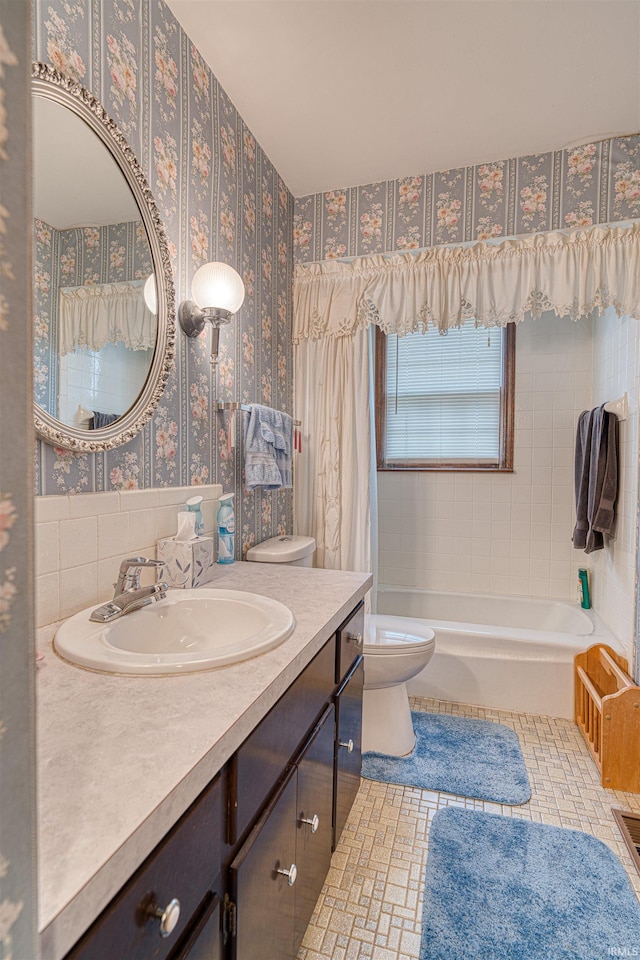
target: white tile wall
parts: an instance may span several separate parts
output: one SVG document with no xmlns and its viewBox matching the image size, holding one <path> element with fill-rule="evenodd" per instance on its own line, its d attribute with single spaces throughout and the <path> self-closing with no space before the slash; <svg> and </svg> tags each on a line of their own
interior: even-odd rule
<svg viewBox="0 0 640 960">
<path fill-rule="evenodd" d="M 594 326 L 593 404 L 597 405 L 628 393 L 630 406 L 630 417 L 619 424 L 619 482 L 615 536 L 607 541 L 605 549 L 585 557 L 584 566 L 590 568 L 594 607 L 626 647 L 631 659 L 635 597 L 636 528 L 638 441 L 638 400 L 639 352 L 638 320 L 627 317 L 619 319 L 611 309 Z"/>
<path fill-rule="evenodd" d="M 36 579 L 36 604 L 37 626 L 42 626 L 67 617 L 92 604 L 97 605 L 110 597 L 121 560 L 128 556 L 139 555 L 155 558 L 156 540 L 175 534 L 177 508 L 190 497 L 201 494 L 204 498 L 202 509 L 206 534 L 212 534 L 222 486 L 212 484 L 200 487 L 177 487 L 138 491 L 94 493 L 84 495 L 39 497 L 35 501 Z M 154 582 L 153 571 L 143 571 L 147 582 Z"/>
<path fill-rule="evenodd" d="M 589 320 L 576 323 L 547 314 L 536 321 L 529 320 L 518 327 L 516 341 L 516 375 L 514 472 L 510 474 L 402 473 L 379 473 L 379 581 L 441 590 L 574 598 L 576 593 L 577 570 L 585 557 L 572 549 L 571 538 L 574 524 L 573 487 L 573 451 L 575 426 L 579 412 L 591 405 L 593 323 Z"/>
<path fill-rule="evenodd" d="M 523 324 L 517 329 L 516 362 L 515 466 L 514 474 L 379 473 L 379 582 L 450 591 L 502 593 L 575 599 L 578 567 L 590 568 L 594 607 L 631 654 L 634 614 L 638 439 L 638 389 L 640 340 L 637 321 L 608 312 L 602 317 L 576 323 L 549 315 Z M 574 550 L 570 539 L 575 521 L 573 478 L 575 428 L 580 411 L 620 396 L 627 391 L 632 414 L 620 427 L 620 478 L 616 533 L 603 550 L 590 555 Z"/>
</svg>

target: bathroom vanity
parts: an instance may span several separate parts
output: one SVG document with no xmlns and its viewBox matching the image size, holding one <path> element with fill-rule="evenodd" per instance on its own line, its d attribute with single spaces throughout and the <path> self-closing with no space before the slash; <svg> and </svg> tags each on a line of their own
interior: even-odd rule
<svg viewBox="0 0 640 960">
<path fill-rule="evenodd" d="M 296 955 L 359 785 L 362 684 L 363 603 L 371 579 L 365 574 L 238 564 L 220 573 L 220 587 L 264 593 L 288 605 L 296 618 L 296 631 L 277 648 L 254 659 L 218 670 L 176 677 L 111 677 L 71 667 L 49 652 L 39 678 L 41 946 L 43 960 L 100 960 L 104 958 L 191 960 L 285 960 Z M 59 741 L 65 729 L 68 749 Z"/>
</svg>

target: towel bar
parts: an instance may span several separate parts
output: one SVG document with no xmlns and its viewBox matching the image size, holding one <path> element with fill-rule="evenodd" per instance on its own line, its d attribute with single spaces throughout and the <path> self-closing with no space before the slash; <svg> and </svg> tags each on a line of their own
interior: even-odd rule
<svg viewBox="0 0 640 960">
<path fill-rule="evenodd" d="M 251 404 L 247 403 L 232 401 L 228 401 L 224 402 L 218 402 L 215 407 L 218 411 L 222 410 L 229 411 L 241 410 L 247 412 L 249 412 L 251 408 Z M 294 426 L 302 426 L 302 421 L 294 419 Z"/>
</svg>

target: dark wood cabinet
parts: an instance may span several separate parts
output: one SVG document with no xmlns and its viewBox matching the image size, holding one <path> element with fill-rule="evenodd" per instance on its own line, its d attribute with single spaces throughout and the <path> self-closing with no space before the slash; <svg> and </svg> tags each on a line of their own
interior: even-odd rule
<svg viewBox="0 0 640 960">
<path fill-rule="evenodd" d="M 196 800 L 170 832 L 141 866 L 81 940 L 67 956 L 66 960 L 113 960 L 117 957 L 129 960 L 166 960 L 190 926 L 194 917 L 200 915 L 200 906 L 207 895 L 221 897 L 222 799 L 221 778 L 219 774 Z"/>
<path fill-rule="evenodd" d="M 254 960 L 262 956 L 271 960 L 289 960 L 296 955 L 330 865 L 332 838 L 332 808 L 335 725 L 335 712 L 332 703 L 326 709 L 285 780 L 250 833 L 230 867 L 231 893 L 237 912 L 237 931 L 235 946 L 235 960 Z"/>
<path fill-rule="evenodd" d="M 336 742 L 334 799 L 334 850 L 337 844 L 359 788 L 362 759 L 362 700 L 364 676 L 364 667 L 363 658 L 359 657 L 336 694 L 337 731 Z"/>
<path fill-rule="evenodd" d="M 330 860 L 359 786 L 361 748 L 363 607 L 361 603 L 302 672 L 220 772 L 118 894 L 64 960 L 294 960 L 329 868 Z M 168 936 L 161 935 L 161 924 L 172 929 Z"/>
<path fill-rule="evenodd" d="M 230 764 L 229 783 L 230 792 L 228 842 L 232 846 L 240 841 L 299 748 L 330 698 L 335 685 L 334 676 L 336 642 L 333 636 L 323 647 L 245 741 L 234 756 Z"/>
</svg>

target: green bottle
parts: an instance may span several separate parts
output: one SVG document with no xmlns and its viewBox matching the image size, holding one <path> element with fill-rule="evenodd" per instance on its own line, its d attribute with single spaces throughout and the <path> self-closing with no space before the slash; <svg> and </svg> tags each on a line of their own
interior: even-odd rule
<svg viewBox="0 0 640 960">
<path fill-rule="evenodd" d="M 588 570 L 584 568 L 578 569 L 578 594 L 582 609 L 591 609 L 591 602 L 589 585 Z"/>
</svg>

